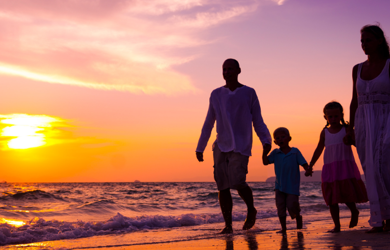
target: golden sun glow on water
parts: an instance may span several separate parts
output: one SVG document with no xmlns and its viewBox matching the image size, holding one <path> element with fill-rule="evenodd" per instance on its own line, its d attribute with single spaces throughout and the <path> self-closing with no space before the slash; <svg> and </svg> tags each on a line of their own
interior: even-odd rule
<svg viewBox="0 0 390 250">
<path fill-rule="evenodd" d="M 15 149 L 25 149 L 37 147 L 45 145 L 47 142 L 47 134 L 49 134 L 53 123 L 59 122 L 63 121 L 61 119 L 44 115 L 13 114 L 9 115 L 0 115 L 1 123 L 8 125 L 4 127 L 1 132 L 1 136 L 8 137 L 12 138 L 7 142 L 8 148 Z"/>
<path fill-rule="evenodd" d="M 24 221 L 11 219 L 0 218 L 0 224 L 4 224 L 4 223 L 15 226 L 16 227 L 20 227 L 26 224 Z"/>
</svg>

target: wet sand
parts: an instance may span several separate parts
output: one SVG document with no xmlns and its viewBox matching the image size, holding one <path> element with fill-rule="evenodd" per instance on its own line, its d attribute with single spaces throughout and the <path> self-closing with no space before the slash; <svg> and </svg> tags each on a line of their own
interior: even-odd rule
<svg viewBox="0 0 390 250">
<path fill-rule="evenodd" d="M 331 249 L 344 250 L 351 249 L 355 250 L 372 249 L 390 249 L 390 232 L 383 233 L 369 234 L 364 232 L 370 229 L 367 217 L 360 217 L 358 226 L 352 229 L 348 229 L 349 218 L 345 218 L 341 219 L 342 225 L 342 232 L 338 233 L 327 233 L 327 230 L 334 228 L 331 220 L 318 221 L 305 225 L 303 230 L 288 230 L 286 238 L 274 231 L 261 231 L 261 219 L 257 222 L 255 228 L 248 231 L 243 231 L 239 229 L 242 225 L 242 222 L 234 222 L 235 233 L 230 235 L 218 235 L 214 224 L 203 227 L 174 228 L 165 230 L 153 230 L 142 232 L 137 232 L 118 235 L 100 236 L 70 240 L 63 240 L 1 247 L 4 249 L 110 249 L 114 250 L 125 249 L 137 250 L 168 249 L 193 249 L 197 250 L 204 249 L 231 250 L 282 249 Z"/>
</svg>

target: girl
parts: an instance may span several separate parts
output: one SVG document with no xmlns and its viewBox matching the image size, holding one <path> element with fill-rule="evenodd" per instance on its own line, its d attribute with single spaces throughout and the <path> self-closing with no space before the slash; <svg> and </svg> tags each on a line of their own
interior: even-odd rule
<svg viewBox="0 0 390 250">
<path fill-rule="evenodd" d="M 367 202 L 368 199 L 365 186 L 363 182 L 359 171 L 355 162 L 351 147 L 343 143 L 343 139 L 346 134 L 346 127 L 348 126 L 344 120 L 343 109 L 340 103 L 336 102 L 329 102 L 324 108 L 324 117 L 327 122 L 325 128 L 321 131 L 319 143 L 313 155 L 310 165 L 311 169 L 322 153 L 324 147 L 326 147 L 324 155 L 324 165 L 322 171 L 322 191 L 325 202 L 329 206 L 331 215 L 335 225 L 334 229 L 330 230 L 331 233 L 340 232 L 339 208 L 338 203 L 345 203 L 351 211 L 351 220 L 349 226 L 351 228 L 357 226 L 359 212 L 356 207 L 356 203 Z"/>
</svg>

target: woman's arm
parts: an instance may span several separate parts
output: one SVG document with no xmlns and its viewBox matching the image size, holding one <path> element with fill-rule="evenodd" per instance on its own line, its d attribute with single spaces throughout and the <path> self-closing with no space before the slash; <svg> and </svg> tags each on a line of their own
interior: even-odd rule
<svg viewBox="0 0 390 250">
<path fill-rule="evenodd" d="M 357 94 L 356 85 L 358 70 L 358 65 L 355 65 L 353 69 L 352 78 L 353 76 L 353 93 L 351 102 L 350 107 L 350 117 L 349 121 L 350 123 L 348 127 L 347 128 L 347 134 L 344 136 L 343 141 L 346 145 L 355 145 L 355 137 L 354 132 L 355 116 L 358 105 L 358 99 Z"/>
<path fill-rule="evenodd" d="M 351 131 L 353 130 L 355 121 L 355 114 L 358 106 L 358 102 L 356 86 L 357 75 L 358 69 L 358 65 L 355 65 L 353 69 L 353 93 L 351 102 L 350 107 L 350 119 L 349 117 L 350 126 L 348 126 L 348 130 Z"/>
</svg>

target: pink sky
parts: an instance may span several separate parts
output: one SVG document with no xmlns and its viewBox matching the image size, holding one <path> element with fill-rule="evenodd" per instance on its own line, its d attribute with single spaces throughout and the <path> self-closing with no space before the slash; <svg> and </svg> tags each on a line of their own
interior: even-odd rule
<svg viewBox="0 0 390 250">
<path fill-rule="evenodd" d="M 352 88 L 351 74 L 353 65 L 366 60 L 360 46 L 360 27 L 379 22 L 386 34 L 390 35 L 389 1 L 336 0 L 322 1 L 298 0 L 208 1 L 201 0 L 175 1 L 79 0 L 75 1 L 57 0 L 22 0 L 14 1 L 0 0 L 0 90 L 2 94 L 0 101 L 0 115 L 19 114 L 44 115 L 62 118 L 66 123 L 55 127 L 57 143 L 30 149 L 8 149 L 5 143 L 11 138 L 2 136 L 0 152 L 1 180 L 12 181 L 183 181 L 213 181 L 211 144 L 215 137 L 214 132 L 205 153 L 205 162 L 197 163 L 194 151 L 207 110 L 210 91 L 224 84 L 221 72 L 222 62 L 227 58 L 236 58 L 241 64 L 242 72 L 239 78 L 241 83 L 255 88 L 259 97 L 265 122 L 271 131 L 280 126 L 289 128 L 293 138 L 291 145 L 300 149 L 309 162 L 324 123 L 322 108 L 328 101 L 337 100 L 344 106 L 347 119 Z M 253 154 L 250 160 L 248 181 L 262 181 L 273 175 L 273 167 L 261 165 L 261 145 L 255 136 Z M 319 160 L 314 170 L 320 170 L 322 166 Z"/>
</svg>

